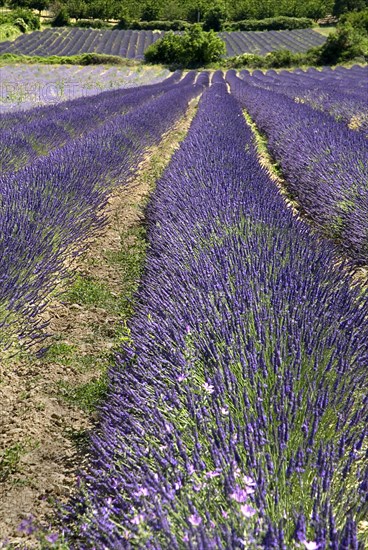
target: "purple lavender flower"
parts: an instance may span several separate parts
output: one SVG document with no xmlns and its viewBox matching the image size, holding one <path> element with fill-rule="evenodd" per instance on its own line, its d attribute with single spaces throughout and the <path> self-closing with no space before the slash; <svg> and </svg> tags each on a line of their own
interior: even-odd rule
<svg viewBox="0 0 368 550">
<path fill-rule="evenodd" d="M 196 513 L 188 517 L 188 520 L 191 525 L 195 526 L 199 526 L 202 522 L 202 518 Z"/>
<path fill-rule="evenodd" d="M 255 515 L 256 514 L 256 510 L 250 506 L 246 504 L 244 504 L 240 506 L 240 510 L 243 516 L 247 518 L 249 518 Z"/>
</svg>

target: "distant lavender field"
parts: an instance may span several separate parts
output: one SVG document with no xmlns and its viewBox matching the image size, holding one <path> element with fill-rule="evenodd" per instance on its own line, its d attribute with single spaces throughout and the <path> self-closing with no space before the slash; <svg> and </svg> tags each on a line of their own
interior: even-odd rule
<svg viewBox="0 0 368 550">
<path fill-rule="evenodd" d="M 227 50 L 227 56 L 233 56 L 245 53 L 264 55 L 270 52 L 285 49 L 295 53 L 301 53 L 305 52 L 311 48 L 323 45 L 327 38 L 311 29 L 298 29 L 300 30 L 284 31 L 246 32 L 226 32 L 220 33 L 221 38 L 225 41 Z"/>
<path fill-rule="evenodd" d="M 77 66 L 48 66 L 34 64 L 36 65 L 8 65 L 0 68 L 0 113 L 22 109 L 22 110 L 72 99 L 83 96 L 90 96 L 102 91 L 158 83 L 168 76 L 169 71 L 150 68 L 137 68 L 133 69 L 126 67 L 89 66 L 85 67 Z"/>
<path fill-rule="evenodd" d="M 22 35 L 13 42 L 4 42 L 0 44 L 0 54 L 7 53 L 44 56 L 59 55 L 69 56 L 84 53 L 95 53 L 121 56 L 127 58 L 143 59 L 146 48 L 166 33 L 159 31 L 106 30 L 99 30 L 76 28 L 64 28 L 62 29 L 50 29 Z M 244 53 L 257 53 L 262 55 L 275 50 L 287 49 L 293 52 L 304 52 L 313 47 L 323 44 L 327 38 L 310 29 L 303 29 L 290 31 L 248 32 L 226 32 L 220 33 L 221 38 L 226 42 L 227 56 L 232 56 Z"/>
</svg>

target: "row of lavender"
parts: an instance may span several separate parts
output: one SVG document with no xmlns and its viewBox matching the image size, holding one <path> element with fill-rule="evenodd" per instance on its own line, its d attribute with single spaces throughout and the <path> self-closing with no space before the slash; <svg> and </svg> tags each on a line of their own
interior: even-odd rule
<svg viewBox="0 0 368 550">
<path fill-rule="evenodd" d="M 234 71 L 228 71 L 227 79 L 231 86 L 232 91 L 253 119 L 260 130 L 267 136 L 269 149 L 273 156 L 279 163 L 285 178 L 287 188 L 292 198 L 296 200 L 303 212 L 308 215 L 325 235 L 337 241 L 342 250 L 358 265 L 368 265 L 368 154 L 367 143 L 364 132 L 354 131 L 328 114 L 319 111 L 306 104 L 296 103 L 294 99 L 280 93 L 259 87 L 249 76 L 244 81 L 237 77 Z"/>
<path fill-rule="evenodd" d="M 335 118 L 344 122 L 352 129 L 363 131 L 368 137 L 368 66 L 362 67 L 356 65 L 349 69 L 340 66 L 335 69 L 325 68 L 319 72 L 315 69 L 288 71 L 282 71 L 278 73 L 271 71 L 264 73 L 255 70 L 250 77 L 249 71 L 242 71 L 240 75 L 245 81 L 257 86 L 284 94 L 298 102 L 307 104 L 316 109 L 327 112 Z"/>
<path fill-rule="evenodd" d="M 193 84 L 196 74 L 190 72 L 184 79 L 173 87 L 164 84 L 163 93 L 157 97 L 157 89 L 155 85 L 142 104 L 140 92 L 134 95 L 137 99 L 137 105 L 126 115 L 117 115 L 103 124 L 98 125 L 75 140 L 68 140 L 66 144 L 36 159 L 17 171 L 2 175 L 0 179 L 1 214 L 0 221 L 0 316 L 0 341 L 2 346 L 12 345 L 15 333 L 21 338 L 40 335 L 39 315 L 55 286 L 55 277 L 59 281 L 68 275 L 65 265 L 65 256 L 79 253 L 84 238 L 104 223 L 103 209 L 108 195 L 114 185 L 124 184 L 136 168 L 147 147 L 155 143 L 185 111 L 189 101 L 200 93 L 209 77 L 205 74 L 199 77 L 199 84 Z M 27 118 L 41 114 L 38 109 L 35 113 L 27 110 Z M 79 104 L 77 100 L 74 115 L 80 115 Z M 55 124 L 50 116 L 50 124 L 53 133 Z M 120 107 L 120 99 L 115 97 Z"/>
<path fill-rule="evenodd" d="M 44 56 L 61 55 L 69 56 L 84 53 L 96 53 L 114 55 L 130 58 L 143 59 L 146 48 L 163 36 L 163 31 L 104 30 L 74 28 L 64 28 L 62 29 L 48 29 L 44 31 L 21 35 L 13 42 L 6 42 L 0 43 L 0 54 L 7 53 Z M 288 49 L 294 52 L 304 52 L 313 47 L 323 44 L 326 40 L 324 36 L 310 29 L 300 29 L 302 30 L 259 32 L 225 32 L 219 34 L 226 44 L 228 56 L 237 55 L 244 53 L 265 53 L 281 49 Z"/>
<path fill-rule="evenodd" d="M 368 471 L 363 466 L 368 409 L 367 388 L 367 325 L 368 303 L 334 268 L 334 255 L 328 243 L 316 240 L 305 225 L 295 219 L 259 162 L 250 129 L 246 126 L 239 103 L 228 93 L 221 74 L 215 74 L 214 84 L 205 92 L 188 135 L 158 183 L 148 210 L 149 248 L 145 274 L 139 291 L 137 312 L 131 323 L 131 343 L 122 350 L 111 370 L 109 396 L 101 410 L 100 424 L 92 440 L 90 468 L 64 518 L 65 537 L 71 548 L 220 549 L 259 548 L 287 549 L 301 546 L 311 549 L 358 549 L 357 526 L 367 510 Z"/>
<path fill-rule="evenodd" d="M 250 32 L 221 32 L 219 34 L 226 44 L 228 56 L 234 56 L 246 53 L 264 55 L 270 52 L 285 49 L 295 53 L 300 53 L 308 51 L 311 48 L 323 45 L 326 40 L 324 36 L 310 29 L 299 29 L 301 30 L 286 31 Z"/>
<path fill-rule="evenodd" d="M 28 35 L 22 35 L 14 42 L 5 42 L 0 45 L 0 53 L 13 53 L 44 56 L 57 55 L 77 55 L 83 53 L 97 53 L 122 56 L 128 58 L 143 58 L 145 49 L 163 35 L 162 31 L 102 30 L 75 28 L 66 28 L 62 29 L 48 29 L 44 31 L 38 31 Z"/>
<path fill-rule="evenodd" d="M 112 120 L 117 116 L 122 115 L 155 97 L 161 95 L 170 90 L 181 77 L 181 72 L 177 71 L 163 82 L 155 85 L 146 85 L 135 89 L 131 88 L 122 89 L 106 92 L 90 97 L 87 103 L 84 98 L 62 102 L 62 104 L 36 108 L 25 112 L 8 113 L 0 116 L 0 121 L 2 130 L 0 147 L 1 169 L 3 173 L 9 171 L 16 171 L 52 149 L 60 147 L 91 130 Z M 190 78 L 194 78 L 193 73 Z"/>
<path fill-rule="evenodd" d="M 108 90 L 119 88 L 125 88 L 157 83 L 163 80 L 170 72 L 166 69 L 159 69 L 155 67 L 136 68 L 117 66 L 91 66 L 27 64 L 0 66 L 0 113 L 29 109 L 38 106 L 53 104 L 82 97 L 87 97 Z"/>
</svg>

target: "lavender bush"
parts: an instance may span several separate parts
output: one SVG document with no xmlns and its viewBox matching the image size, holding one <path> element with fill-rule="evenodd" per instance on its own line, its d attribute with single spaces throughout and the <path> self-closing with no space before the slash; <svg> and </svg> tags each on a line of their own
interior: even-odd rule
<svg viewBox="0 0 368 550">
<path fill-rule="evenodd" d="M 276 92 L 263 89 L 237 78 L 234 71 L 229 71 L 227 75 L 232 91 L 249 113 L 259 128 L 267 137 L 270 151 L 279 163 L 285 177 L 287 188 L 303 210 L 326 235 L 336 240 L 347 255 L 353 258 L 356 264 L 365 266 L 368 262 L 368 195 L 366 183 L 368 179 L 368 156 L 367 143 L 363 133 L 353 131 L 336 121 L 330 115 L 319 112 L 304 104 L 297 103 L 292 99 Z"/>
<path fill-rule="evenodd" d="M 305 72 L 301 70 L 294 71 L 282 71 L 278 73 L 268 70 L 266 74 L 259 71 L 254 71 L 251 76 L 248 71 L 242 71 L 241 75 L 247 83 L 286 95 L 298 103 L 305 103 L 315 109 L 330 113 L 335 119 L 344 123 L 350 128 L 362 132 L 368 137 L 368 68 L 355 66 L 342 72 L 338 69 L 325 68 L 320 71 L 312 70 Z"/>
<path fill-rule="evenodd" d="M 0 133 L 1 141 L 0 145 L 1 167 L 2 172 L 19 170 L 23 166 L 39 157 L 44 155 L 53 148 L 57 148 L 90 131 L 95 131 L 98 126 L 107 124 L 108 120 L 113 120 L 116 116 L 124 114 L 169 90 L 181 78 L 181 73 L 178 71 L 162 83 L 138 87 L 132 94 L 132 89 L 117 90 L 101 93 L 89 98 L 87 103 L 84 98 L 64 102 L 60 105 L 36 108 L 23 113 L 17 113 L 7 114 L 0 117 L 0 122 L 4 131 Z M 190 78 L 194 80 L 194 74 Z"/>
<path fill-rule="evenodd" d="M 367 381 L 367 301 L 334 267 L 334 254 L 328 242 L 317 240 L 305 225 L 293 217 L 264 169 L 260 167 L 250 129 L 246 126 L 239 103 L 229 94 L 219 72 L 204 95 L 188 135 L 160 180 L 148 210 L 149 248 L 144 278 L 140 287 L 136 314 L 131 323 L 131 341 L 118 355 L 111 369 L 109 395 L 100 412 L 100 424 L 92 439 L 90 467 L 64 517 L 65 537 L 71 548 L 220 549 L 257 548 L 358 549 L 357 525 L 367 511 L 366 429 L 368 416 Z"/>
</svg>

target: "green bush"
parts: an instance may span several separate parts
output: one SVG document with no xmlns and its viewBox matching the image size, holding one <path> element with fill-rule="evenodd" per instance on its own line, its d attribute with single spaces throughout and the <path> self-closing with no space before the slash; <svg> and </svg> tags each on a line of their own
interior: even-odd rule
<svg viewBox="0 0 368 550">
<path fill-rule="evenodd" d="M 208 32 L 203 31 L 200 25 L 194 25 L 182 35 L 176 35 L 171 31 L 148 48 L 145 53 L 145 60 L 149 63 L 159 63 L 190 68 L 207 65 L 209 63 L 218 61 L 226 51 L 225 43 L 212 31 Z"/>
<path fill-rule="evenodd" d="M 40 30 L 40 18 L 30 10 L 26 9 L 19 8 L 14 10 L 0 14 L 0 25 L 7 24 L 12 24 L 18 27 L 22 32 L 26 32 L 28 30 Z"/>
<path fill-rule="evenodd" d="M 86 20 L 82 19 L 73 24 L 74 27 L 88 28 L 97 29 L 106 29 L 110 28 L 110 25 L 104 21 L 97 19 Z"/>
<path fill-rule="evenodd" d="M 354 28 L 360 31 L 360 32 L 364 32 L 368 33 L 368 9 L 357 12 L 352 12 L 345 14 L 341 17 L 339 21 L 339 25 L 350 24 Z"/>
<path fill-rule="evenodd" d="M 16 39 L 21 33 L 20 28 L 15 25 L 10 23 L 6 23 L 2 25 L 0 25 L 0 42 L 7 41 L 11 41 Z"/>
<path fill-rule="evenodd" d="M 142 21 L 146 21 L 148 22 L 157 20 L 160 16 L 160 9 L 157 3 L 151 2 L 147 2 L 147 3 L 143 5 L 141 12 L 141 19 Z"/>
<path fill-rule="evenodd" d="M 348 61 L 360 57 L 368 58 L 368 33 L 359 31 L 359 29 L 353 28 L 350 23 L 346 23 L 337 28 L 336 32 L 329 35 L 326 42 L 321 48 L 319 58 L 319 62 L 322 64 L 335 64 Z"/>
<path fill-rule="evenodd" d="M 333 8 L 333 15 L 339 16 L 348 12 L 358 12 L 365 9 L 367 6 L 367 0 L 335 0 Z"/>
<path fill-rule="evenodd" d="M 210 8 L 205 14 L 203 24 L 203 30 L 208 31 L 213 30 L 217 32 L 221 31 L 224 23 L 227 17 L 225 6 L 218 4 Z"/>
<path fill-rule="evenodd" d="M 17 9 L 12 12 L 14 20 L 17 19 L 23 19 L 26 24 L 27 25 L 29 30 L 39 30 L 40 28 L 40 19 L 38 15 L 37 15 L 32 11 L 28 9 Z"/>
<path fill-rule="evenodd" d="M 291 30 L 309 28 L 314 24 L 312 19 L 304 18 L 282 17 L 276 17 L 272 18 L 269 18 L 258 20 L 251 19 L 226 23 L 224 26 L 224 30 L 231 31 L 253 31 L 276 30 Z"/>
<path fill-rule="evenodd" d="M 134 30 L 146 30 L 181 31 L 188 30 L 191 26 L 191 24 L 185 21 L 179 20 L 175 20 L 171 21 L 133 21 L 126 26 L 121 26 L 121 22 L 116 26 L 119 28 L 128 28 Z"/>
<path fill-rule="evenodd" d="M 130 20 L 127 14 L 123 13 L 125 14 L 120 14 L 120 19 L 118 23 L 114 26 L 114 29 L 124 30 L 130 28 Z"/>
<path fill-rule="evenodd" d="M 353 60 L 355 58 L 368 58 L 368 8 L 359 12 L 354 12 L 348 13 L 342 16 L 335 32 L 329 35 L 326 42 L 320 49 L 319 60 L 320 64 L 336 64 L 342 62 Z"/>
<path fill-rule="evenodd" d="M 305 54 L 299 53 L 293 53 L 288 50 L 279 50 L 274 52 L 271 52 L 263 56 L 255 54 L 244 54 L 228 60 L 229 66 L 232 68 L 245 68 L 243 67 L 252 68 L 268 69 L 275 68 L 287 68 L 304 65 L 310 65 L 315 64 L 315 55 L 312 51 Z"/>
<path fill-rule="evenodd" d="M 99 65 L 103 64 L 116 65 L 120 65 L 124 63 L 123 57 L 105 54 L 90 53 L 86 53 L 79 56 L 79 64 L 84 65 Z"/>
<path fill-rule="evenodd" d="M 28 30 L 28 26 L 22 18 L 17 18 L 14 22 L 14 26 L 15 26 L 23 33 L 27 32 Z"/>
</svg>

